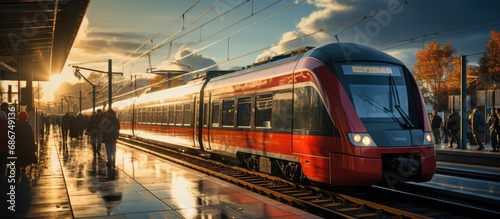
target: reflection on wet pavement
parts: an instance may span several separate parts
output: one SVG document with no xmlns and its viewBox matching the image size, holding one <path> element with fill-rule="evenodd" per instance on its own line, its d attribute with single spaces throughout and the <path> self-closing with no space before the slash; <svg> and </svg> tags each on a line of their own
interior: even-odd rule
<svg viewBox="0 0 500 219">
<path fill-rule="evenodd" d="M 319 218 L 314 216 L 238 187 L 208 176 L 165 161 L 151 155 L 117 145 L 117 155 L 116 168 L 106 168 L 105 150 L 103 145 L 100 156 L 94 157 L 89 143 L 85 140 L 69 140 L 64 145 L 58 136 L 50 136 L 41 148 L 39 167 L 21 177 L 20 187 L 24 192 L 16 197 L 19 209 L 15 214 L 6 211 L 2 204 L 2 215 L 20 217 L 85 218 L 105 216 L 112 216 L 128 218 L 309 218 Z M 2 185 L 2 193 L 7 186 Z"/>
</svg>

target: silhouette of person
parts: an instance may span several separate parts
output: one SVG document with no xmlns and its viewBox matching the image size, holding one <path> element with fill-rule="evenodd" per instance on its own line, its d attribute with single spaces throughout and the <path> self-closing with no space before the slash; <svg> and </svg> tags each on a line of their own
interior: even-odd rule
<svg viewBox="0 0 500 219">
<path fill-rule="evenodd" d="M 433 111 L 432 114 L 431 126 L 435 142 L 435 144 L 441 143 L 441 131 L 442 119 L 437 113 L 437 111 Z"/>
<path fill-rule="evenodd" d="M 4 111 L 0 111 L 0 172 L 1 176 L 6 176 L 5 175 L 6 171 L 7 160 L 9 148 L 8 147 L 8 139 L 9 141 L 8 134 L 8 122 L 7 115 Z M 0 180 L 4 178 L 0 177 Z"/>
<path fill-rule="evenodd" d="M 114 167 L 116 162 L 116 145 L 118 137 L 119 137 L 120 123 L 117 117 L 116 118 L 116 113 L 113 109 L 109 108 L 107 112 L 105 117 L 102 122 L 101 128 L 103 135 L 103 143 L 105 143 L 106 151 L 108 160 L 107 165 L 109 167 Z"/>
<path fill-rule="evenodd" d="M 15 153 L 17 157 L 16 165 L 22 168 L 22 172 L 28 166 L 34 163 L 37 163 L 37 159 L 35 154 L 37 150 L 37 145 L 35 144 L 34 135 L 31 125 L 28 121 L 30 115 L 26 112 L 19 112 L 18 116 L 18 120 L 15 125 L 14 130 L 15 130 L 16 138 L 15 145 L 16 143 Z"/>
<path fill-rule="evenodd" d="M 451 112 L 449 116 L 448 115 L 448 120 L 447 127 L 450 133 L 450 135 L 449 148 L 453 148 L 453 143 L 454 143 L 458 144 L 456 148 L 460 148 L 460 144 L 459 142 L 458 135 L 460 127 L 460 118 L 457 113 L 453 110 L 451 110 Z"/>
<path fill-rule="evenodd" d="M 71 118 L 68 112 L 66 112 L 66 114 L 62 117 L 61 122 L 61 128 L 62 132 L 63 142 L 67 142 L 66 141 L 68 137 L 71 122 Z"/>
<path fill-rule="evenodd" d="M 476 150 L 483 150 L 484 148 L 482 141 L 484 136 L 485 128 L 485 121 L 484 116 L 480 113 L 478 109 L 474 109 L 471 124 L 472 122 L 472 133 L 476 142 L 479 146 L 480 147 Z"/>
</svg>

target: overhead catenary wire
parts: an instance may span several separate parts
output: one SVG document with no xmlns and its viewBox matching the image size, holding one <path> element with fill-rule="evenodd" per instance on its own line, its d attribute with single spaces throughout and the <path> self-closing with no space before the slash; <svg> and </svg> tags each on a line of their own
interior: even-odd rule
<svg viewBox="0 0 500 219">
<path fill-rule="evenodd" d="M 171 26 L 180 19 L 185 17 L 183 16 L 195 7 L 195 6 L 201 2 L 201 0 L 199 0 L 196 2 L 191 6 L 175 19 L 171 22 L 162 28 L 162 29 L 147 40 L 140 46 L 126 57 L 124 60 L 117 64 L 119 66 L 127 59 L 141 49 L 159 35 Z"/>
<path fill-rule="evenodd" d="M 200 71 L 194 71 L 197 72 L 207 70 L 220 65 L 243 57 L 259 52 L 266 50 L 279 45 L 295 41 L 316 34 L 332 29 L 336 28 L 357 22 L 372 18 L 379 14 L 389 12 L 419 1 L 420 0 L 416 0 L 412 1 L 407 1 L 405 2 L 387 9 L 381 10 L 368 15 L 362 16 L 340 24 L 330 27 L 317 30 L 310 33 L 304 34 L 295 38 L 275 44 L 270 45 L 233 58 L 229 58 L 224 61 L 218 62 L 214 64 L 198 70 Z M 268 19 L 284 12 L 306 1 L 306 0 L 297 3 L 273 14 L 266 17 L 244 27 L 215 41 L 201 48 L 194 51 L 183 56 L 178 58 L 177 60 L 181 60 L 198 52 L 208 48 L 214 45 L 251 27 Z M 150 87 L 155 86 L 159 84 L 164 83 L 169 80 L 173 80 L 185 76 L 186 74 L 170 78 L 164 79 L 154 84 L 147 86 Z"/>
<path fill-rule="evenodd" d="M 170 78 L 162 80 L 156 83 L 148 86 L 155 86 L 165 82 L 169 80 L 173 80 L 187 75 L 188 74 L 196 74 L 202 71 L 205 71 L 217 66 L 246 56 L 272 48 L 272 47 L 291 42 L 319 33 L 323 31 L 335 28 L 339 26 L 350 24 L 351 22 L 358 21 L 373 17 L 378 14 L 383 13 L 403 7 L 416 1 L 406 2 L 388 9 L 382 10 L 363 17 L 359 18 L 331 27 L 318 30 L 311 33 L 305 34 L 296 38 L 285 41 L 255 50 L 239 56 L 222 61 L 203 68 L 193 72 Z M 241 29 L 230 35 L 220 39 L 202 48 L 197 50 L 198 51 L 205 49 L 214 44 L 224 40 L 228 37 L 233 35 L 243 30 Z M 263 19 L 251 24 L 251 25 L 262 22 Z"/>
<path fill-rule="evenodd" d="M 121 66 L 124 66 L 130 64 L 134 65 L 143 57 L 151 54 L 155 50 L 160 48 L 164 45 L 168 43 L 172 43 L 173 41 L 177 40 L 198 29 L 200 29 L 204 26 L 212 22 L 230 12 L 238 8 L 251 0 L 247 0 L 222 13 L 206 22 L 191 30 L 186 32 L 185 33 L 174 38 L 172 38 L 176 33 L 172 35 L 168 38 L 159 43 L 154 47 L 126 63 Z M 253 5 L 252 7 L 252 11 L 251 15 L 241 19 L 230 25 L 225 27 L 211 35 L 202 39 L 200 34 L 200 38 L 199 43 L 212 37 L 243 21 L 268 9 L 273 6 L 282 1 L 283 0 L 278 0 L 255 12 L 253 10 Z M 274 14 L 275 15 L 279 14 L 294 7 L 306 2 L 306 0 L 302 0 L 302 1 L 291 6 L 286 9 Z M 261 20 L 259 23 L 274 16 L 273 15 Z M 225 39 L 231 35 L 229 35 L 224 38 L 216 42 L 217 43 Z M 170 51 L 166 58 L 170 59 Z M 250 27 L 249 26 L 238 32 L 240 32 Z M 216 43 L 208 45 L 210 46 L 216 44 Z M 188 56 L 193 54 L 191 52 Z M 196 43 L 190 45 L 196 45 Z"/>
<path fill-rule="evenodd" d="M 500 23 L 493 24 L 484 26 L 476 27 L 475 26 L 481 23 L 498 19 L 500 18 L 500 16 L 496 16 L 487 18 L 461 25 L 430 33 L 423 34 L 418 36 L 404 39 L 400 40 L 397 40 L 373 46 L 375 48 L 381 48 L 387 46 L 392 46 L 390 47 L 384 48 L 381 50 L 386 50 L 391 49 L 405 45 L 421 41 L 424 43 L 427 41 L 451 36 L 456 35 L 463 34 L 463 33 L 496 26 L 500 25 Z M 452 31 L 462 29 L 474 25 L 474 28 L 457 32 L 451 33 L 447 33 Z M 399 45 L 393 45 L 399 43 Z"/>
<path fill-rule="evenodd" d="M 405 2 L 399 5 L 397 5 L 391 8 L 386 9 L 364 16 L 330 27 L 317 30 L 310 33 L 304 34 L 301 36 L 266 47 L 267 48 L 272 48 L 272 47 L 291 42 L 320 33 L 325 31 L 343 26 L 349 24 L 367 19 L 372 18 L 379 14 L 384 13 L 401 8 L 415 2 L 420 1 L 418 0 L 409 2 Z M 177 59 L 180 60 L 194 54 L 195 53 L 203 50 L 220 42 L 224 40 L 228 37 L 230 37 L 247 29 L 250 27 L 262 22 L 285 11 L 291 7 L 285 9 L 269 16 L 255 22 L 220 39 L 213 42 L 203 47 L 185 55 Z M 306 1 L 304 1 L 297 3 L 300 4 Z"/>
<path fill-rule="evenodd" d="M 266 17 L 257 21 L 238 30 L 219 39 L 193 52 L 187 54 L 179 58 L 178 60 L 181 60 L 194 54 L 197 52 L 201 51 L 208 48 L 241 32 L 247 29 L 260 23 L 273 17 L 289 10 L 305 2 L 306 2 L 306 0 L 302 0 L 302 1 L 288 7 L 284 9 Z M 216 35 L 245 20 L 269 8 L 277 3 L 281 1 L 282 0 L 279 0 L 275 2 L 256 12 L 251 15 L 244 18 L 218 31 L 200 40 L 199 42 L 191 44 L 190 46 L 196 45 Z"/>
<path fill-rule="evenodd" d="M 198 28 L 199 28 L 199 26 L 184 34 L 179 37 L 175 38 L 174 37 L 178 34 L 185 30 L 188 27 L 198 20 L 200 19 L 219 4 L 223 2 L 223 0 L 220 0 L 220 1 L 215 4 L 214 4 L 208 9 L 190 22 L 189 24 L 185 25 L 183 24 L 182 28 L 181 28 L 167 38 L 163 40 L 159 43 L 157 44 L 147 51 L 144 52 L 135 58 L 129 61 L 124 64 L 121 64 L 121 66 L 124 66 L 137 61 L 143 57 L 150 54 L 152 52 L 162 47 L 166 44 L 175 40 L 181 37 L 186 35 L 188 33 L 190 33 Z M 216 17 L 220 17 L 222 15 L 220 15 Z M 214 19 L 210 20 L 213 21 Z M 245 3 L 249 1 L 247 0 L 247 1 Z M 173 38 L 175 39 L 171 40 Z"/>
</svg>

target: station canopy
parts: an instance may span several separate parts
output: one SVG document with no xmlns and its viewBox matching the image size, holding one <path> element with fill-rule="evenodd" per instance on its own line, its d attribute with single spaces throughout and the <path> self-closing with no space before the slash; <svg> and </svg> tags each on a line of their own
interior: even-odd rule
<svg viewBox="0 0 500 219">
<path fill-rule="evenodd" d="M 91 0 L 0 0 L 0 80 L 26 80 L 33 74 L 33 81 L 45 81 L 49 80 L 51 75 L 60 73 L 64 66 L 87 9 Z"/>
</svg>

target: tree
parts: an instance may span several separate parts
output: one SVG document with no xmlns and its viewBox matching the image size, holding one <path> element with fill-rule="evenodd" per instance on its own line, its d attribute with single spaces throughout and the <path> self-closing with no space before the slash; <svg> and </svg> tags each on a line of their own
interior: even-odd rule
<svg viewBox="0 0 500 219">
<path fill-rule="evenodd" d="M 414 75 L 421 87 L 424 98 L 427 103 L 431 104 L 434 110 L 441 111 L 448 109 L 448 95 L 458 93 L 460 86 L 460 60 L 455 55 L 456 51 L 449 42 L 442 47 L 435 41 L 427 44 L 425 50 L 419 50 L 416 56 L 417 62 L 414 66 L 415 70 Z"/>
<path fill-rule="evenodd" d="M 45 106 L 45 101 L 42 100 L 44 94 L 43 91 L 43 87 L 38 84 L 39 85 L 33 86 L 33 92 L 34 96 L 33 96 L 35 104 L 35 105 L 37 108 L 41 108 Z"/>
<path fill-rule="evenodd" d="M 479 79 L 482 83 L 481 82 L 480 88 L 484 89 L 499 88 L 500 86 L 500 32 L 494 31 L 491 32 L 491 38 L 488 43 L 486 47 L 487 52 L 484 55 L 479 61 Z"/>
</svg>

